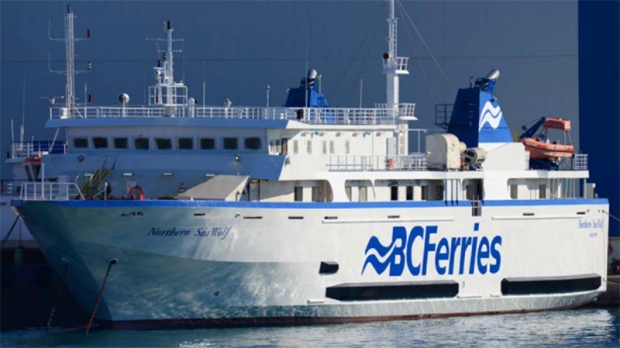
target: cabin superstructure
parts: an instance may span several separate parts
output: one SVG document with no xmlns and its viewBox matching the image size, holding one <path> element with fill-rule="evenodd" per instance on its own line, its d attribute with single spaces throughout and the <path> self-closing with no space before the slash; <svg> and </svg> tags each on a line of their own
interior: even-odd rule
<svg viewBox="0 0 620 348">
<path fill-rule="evenodd" d="M 397 56 L 397 21 L 391 1 L 388 20 L 389 27 L 388 49 L 382 56 L 383 72 L 386 76 L 386 102 L 377 104 L 372 108 L 332 108 L 321 90 L 321 76 L 312 68 L 297 88 L 291 88 L 284 106 L 276 107 L 200 106 L 190 97 L 186 85 L 174 80 L 174 43 L 172 22 L 164 22 L 165 39 L 155 39 L 165 43 L 154 68 L 156 84 L 149 88 L 149 106 L 133 106 L 127 94 L 119 95 L 120 106 L 109 107 L 69 104 L 51 109 L 46 127 L 65 130 L 66 152 L 48 154 L 43 160 L 46 178 L 61 182 L 75 181 L 87 194 L 87 198 L 129 197 L 129 190 L 137 185 L 144 191 L 144 198 L 216 199 L 203 192 L 202 197 L 178 195 L 217 176 L 248 176 L 244 188 L 226 196 L 230 199 L 252 201 L 350 202 L 365 201 L 480 201 L 486 199 L 538 199 L 571 197 L 585 193 L 577 188 L 588 177 L 586 155 L 576 155 L 558 171 L 531 170 L 529 155 L 522 144 L 513 141 L 494 92 L 499 71 L 495 70 L 469 87 L 459 90 L 447 134 L 431 134 L 419 129 L 409 129 L 409 122 L 416 121 L 415 104 L 399 102 L 399 77 L 408 74 L 407 66 L 408 58 Z M 418 145 L 414 152 L 409 152 L 409 134 L 415 136 Z M 73 14 L 69 10 L 66 17 L 72 29 Z"/>
</svg>

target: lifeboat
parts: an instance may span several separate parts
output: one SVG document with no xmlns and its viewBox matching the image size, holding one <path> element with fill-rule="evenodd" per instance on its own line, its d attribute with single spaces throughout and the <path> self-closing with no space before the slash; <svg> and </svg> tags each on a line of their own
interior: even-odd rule
<svg viewBox="0 0 620 348">
<path fill-rule="evenodd" d="M 556 142 L 543 141 L 538 137 L 531 138 L 525 138 L 521 140 L 527 150 L 530 152 L 530 158 L 550 158 L 573 157 L 574 149 L 572 145 L 560 144 Z"/>
<path fill-rule="evenodd" d="M 574 148 L 571 143 L 570 134 L 571 124 L 570 120 L 566 120 L 559 118 L 547 118 L 540 121 L 542 122 L 542 130 L 540 135 L 522 138 L 522 142 L 527 150 L 530 152 L 530 158 L 535 159 L 557 159 L 561 158 L 572 157 L 574 153 Z M 563 143 L 557 140 L 550 140 L 549 135 L 549 130 L 560 130 L 563 134 Z M 536 126 L 537 128 L 540 124 Z"/>
</svg>

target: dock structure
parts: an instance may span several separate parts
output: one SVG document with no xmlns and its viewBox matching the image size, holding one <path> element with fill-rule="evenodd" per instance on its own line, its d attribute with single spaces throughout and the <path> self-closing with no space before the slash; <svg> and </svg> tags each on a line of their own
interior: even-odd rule
<svg viewBox="0 0 620 348">
<path fill-rule="evenodd" d="M 607 284 L 607 290 L 593 302 L 592 301 L 591 305 L 597 307 L 620 306 L 620 275 L 608 275 L 606 280 Z"/>
</svg>

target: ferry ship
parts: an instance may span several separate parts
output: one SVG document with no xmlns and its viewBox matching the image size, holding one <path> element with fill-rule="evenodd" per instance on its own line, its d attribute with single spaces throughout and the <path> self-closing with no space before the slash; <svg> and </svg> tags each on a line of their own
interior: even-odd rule
<svg viewBox="0 0 620 348">
<path fill-rule="evenodd" d="M 459 90 L 444 134 L 423 133 L 425 148 L 409 153 L 410 122 L 416 121 L 415 105 L 399 101 L 399 77 L 407 74 L 408 57 L 398 56 L 395 6 L 393 0 L 388 2 L 388 48 L 382 57 L 382 71 L 386 76 L 386 101 L 371 108 L 330 108 L 317 72 L 311 69 L 298 86 L 290 89 L 284 107 L 201 107 L 190 97 L 186 86 L 174 79 L 174 30 L 170 21 L 164 22 L 165 46 L 154 69 L 156 84 L 149 89 L 149 105 L 135 107 L 126 94 L 119 95 L 120 106 L 104 107 L 75 104 L 72 73 L 68 73 L 65 106 L 52 108 L 46 126 L 64 131 L 67 142 L 66 151 L 42 155 L 40 181 L 25 183 L 12 206 L 36 239 L 44 255 L 91 318 L 111 329 L 134 329 L 357 322 L 562 309 L 588 304 L 606 290 L 608 201 L 595 195 L 595 183 L 588 183 L 587 155 L 575 152 L 569 157 L 532 158 L 522 142 L 514 140 L 494 92 L 500 74 L 496 69 Z M 73 14 L 69 7 L 66 16 L 67 71 L 73 72 Z"/>
</svg>

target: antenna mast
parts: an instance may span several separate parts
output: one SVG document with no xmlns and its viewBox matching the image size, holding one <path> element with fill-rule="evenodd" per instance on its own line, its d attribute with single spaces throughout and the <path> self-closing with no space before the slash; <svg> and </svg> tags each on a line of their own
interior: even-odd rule
<svg viewBox="0 0 620 348">
<path fill-rule="evenodd" d="M 154 68 L 157 82 L 156 86 L 152 86 L 148 89 L 150 90 L 149 104 L 153 103 L 158 105 L 162 105 L 172 107 L 180 105 L 187 105 L 187 90 L 182 82 L 179 83 L 174 81 L 174 66 L 173 53 L 183 51 L 173 49 L 173 42 L 185 41 L 182 39 L 173 39 L 173 29 L 171 21 L 168 20 L 163 23 L 164 29 L 167 35 L 167 39 L 147 39 L 147 41 L 166 42 L 166 50 L 157 49 L 157 52 L 162 54 L 162 59 L 158 62 L 158 66 Z M 174 110 L 169 108 L 168 112 L 174 114 Z"/>
<path fill-rule="evenodd" d="M 397 57 L 397 18 L 395 18 L 395 7 L 394 0 L 385 0 L 389 2 L 389 17 L 387 18 L 389 34 L 388 39 L 388 51 L 383 54 L 383 73 L 386 74 L 387 85 L 386 90 L 386 103 L 388 109 L 393 109 L 396 113 L 398 112 L 399 96 L 399 75 L 408 75 L 409 73 L 407 69 L 408 57 Z"/>
<path fill-rule="evenodd" d="M 64 23 L 65 31 L 65 38 L 52 38 L 50 35 L 49 39 L 53 41 L 61 41 L 65 42 L 65 52 L 66 68 L 64 71 L 60 70 L 50 70 L 50 72 L 62 74 L 66 74 L 65 103 L 65 107 L 73 111 L 75 107 L 75 74 L 91 71 L 92 67 L 91 62 L 88 62 L 88 70 L 75 71 L 75 42 L 86 40 L 90 39 L 90 30 L 87 30 L 87 38 L 74 38 L 74 18 L 76 18 L 73 13 L 70 5 L 68 5 Z"/>
</svg>

